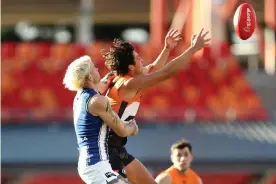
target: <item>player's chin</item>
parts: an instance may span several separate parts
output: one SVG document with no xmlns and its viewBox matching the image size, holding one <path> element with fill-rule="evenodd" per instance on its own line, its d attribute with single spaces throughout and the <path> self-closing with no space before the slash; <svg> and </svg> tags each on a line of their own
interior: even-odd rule
<svg viewBox="0 0 276 184">
<path fill-rule="evenodd" d="M 101 78 L 99 76 L 95 82 L 97 83 L 97 84 L 101 82 Z"/>
<path fill-rule="evenodd" d="M 185 171 L 186 170 L 190 167 L 190 165 L 186 163 L 182 163 L 180 166 L 181 170 Z"/>
<path fill-rule="evenodd" d="M 97 76 L 100 83 L 101 78 L 99 73 L 98 72 L 98 76 Z"/>
</svg>

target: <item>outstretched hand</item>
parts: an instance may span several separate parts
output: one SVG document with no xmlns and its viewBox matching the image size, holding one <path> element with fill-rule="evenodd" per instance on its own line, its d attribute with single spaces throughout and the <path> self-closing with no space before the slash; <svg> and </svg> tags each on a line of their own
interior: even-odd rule
<svg viewBox="0 0 276 184">
<path fill-rule="evenodd" d="M 166 48 L 171 50 L 175 48 L 180 40 L 182 39 L 181 36 L 181 35 L 178 30 L 173 29 L 171 30 L 167 33 L 167 34 L 165 38 L 165 46 Z"/>
<path fill-rule="evenodd" d="M 211 38 L 206 38 L 207 34 L 208 36 L 209 31 L 204 32 L 204 28 L 203 27 L 198 35 L 193 35 L 191 39 L 191 46 L 197 50 L 197 51 L 200 50 L 205 47 L 210 45 Z"/>
</svg>

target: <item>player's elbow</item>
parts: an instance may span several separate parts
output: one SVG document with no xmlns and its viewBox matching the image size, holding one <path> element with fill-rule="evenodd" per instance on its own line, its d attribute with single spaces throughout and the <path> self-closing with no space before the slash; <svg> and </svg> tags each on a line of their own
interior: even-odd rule
<svg viewBox="0 0 276 184">
<path fill-rule="evenodd" d="M 152 64 L 152 67 L 150 69 L 151 72 L 157 71 L 162 69 L 162 67 L 163 69 L 165 65 L 157 64 Z"/>
</svg>

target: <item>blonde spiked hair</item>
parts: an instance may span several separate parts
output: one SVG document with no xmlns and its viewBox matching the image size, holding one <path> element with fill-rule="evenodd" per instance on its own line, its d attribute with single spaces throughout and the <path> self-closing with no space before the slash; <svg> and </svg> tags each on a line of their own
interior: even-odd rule
<svg viewBox="0 0 276 184">
<path fill-rule="evenodd" d="M 89 56 L 83 56 L 73 61 L 68 67 L 63 80 L 63 84 L 66 86 L 64 87 L 72 91 L 76 91 L 84 87 L 85 82 L 88 76 L 90 71 L 91 59 Z"/>
</svg>

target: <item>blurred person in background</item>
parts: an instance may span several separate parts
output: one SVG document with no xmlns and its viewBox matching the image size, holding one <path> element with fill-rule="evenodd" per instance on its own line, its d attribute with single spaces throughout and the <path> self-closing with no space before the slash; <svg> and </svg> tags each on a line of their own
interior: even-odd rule
<svg viewBox="0 0 276 184">
<path fill-rule="evenodd" d="M 80 176 L 85 183 L 90 184 L 125 183 L 129 183 L 121 176 L 112 170 L 111 165 L 109 164 L 107 151 L 108 147 L 108 140 L 109 128 L 110 128 L 119 135 L 123 137 L 138 134 L 138 128 L 134 120 L 127 122 L 122 121 L 112 109 L 110 105 L 109 101 L 106 97 L 99 94 L 97 86 L 100 81 L 100 76 L 98 70 L 94 65 L 89 56 L 83 56 L 71 63 L 68 67 L 63 82 L 65 87 L 72 91 L 77 91 L 73 105 L 73 109 L 74 125 L 77 138 L 79 152 L 78 171 Z"/>
<path fill-rule="evenodd" d="M 192 150 L 192 145 L 187 140 L 183 139 L 179 141 L 178 141 L 171 146 L 171 160 L 173 164 L 171 167 L 164 171 L 159 174 L 155 179 L 158 184 L 202 184 L 202 180 L 201 179 L 190 167 L 193 159 Z"/>
<path fill-rule="evenodd" d="M 198 35 L 193 35 L 191 41 L 191 46 L 178 57 L 174 59 L 166 65 L 165 65 L 171 50 L 175 47 L 180 39 L 180 35 L 177 30 L 173 30 L 168 33 L 165 39 L 165 47 L 155 62 L 146 66 L 143 66 L 143 60 L 130 43 L 119 40 L 115 40 L 115 41 L 109 50 L 102 52 L 106 65 L 111 72 L 115 74 L 115 78 L 109 77 L 112 81 L 106 94 L 114 111 L 117 112 L 120 118 L 125 121 L 129 121 L 134 119 L 138 110 L 142 94 L 145 89 L 155 85 L 171 77 L 181 70 L 191 59 L 194 54 L 209 44 L 210 39 L 205 38 L 209 32 L 204 32 L 203 28 Z M 146 184 L 156 184 L 155 180 L 140 161 L 136 159 L 130 154 L 129 154 L 125 148 L 127 142 L 127 138 L 116 134 L 116 132 L 111 131 L 108 142 L 109 148 L 108 147 L 112 169 L 118 172 L 125 177 L 132 183 L 137 184 L 141 183 Z"/>
</svg>

